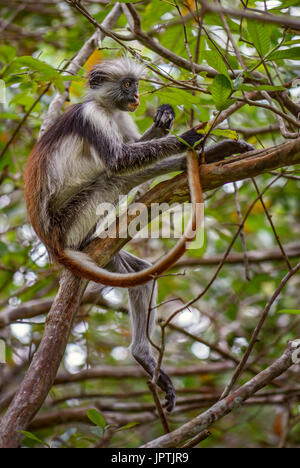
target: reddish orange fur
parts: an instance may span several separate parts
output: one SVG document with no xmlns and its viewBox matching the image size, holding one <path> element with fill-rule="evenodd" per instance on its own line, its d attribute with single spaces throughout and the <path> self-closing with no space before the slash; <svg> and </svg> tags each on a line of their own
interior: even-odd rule
<svg viewBox="0 0 300 468">
<path fill-rule="evenodd" d="M 56 257 L 55 250 L 60 250 L 58 242 L 58 237 L 54 231 L 51 235 L 51 238 L 45 231 L 42 220 L 41 215 L 42 191 L 46 184 L 47 164 L 47 154 L 41 149 L 39 144 L 37 143 L 33 149 L 28 159 L 25 170 L 24 179 L 24 193 L 29 219 L 36 233 L 40 239 L 50 251 L 48 252 Z"/>
</svg>

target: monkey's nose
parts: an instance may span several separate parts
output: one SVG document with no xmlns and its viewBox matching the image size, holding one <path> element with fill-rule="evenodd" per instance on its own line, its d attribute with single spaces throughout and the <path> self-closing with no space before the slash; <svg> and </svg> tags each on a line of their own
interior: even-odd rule
<svg viewBox="0 0 300 468">
<path fill-rule="evenodd" d="M 134 102 L 130 102 L 128 105 L 128 107 L 132 112 L 136 110 L 140 103 L 139 97 L 139 93 L 134 93 L 133 98 L 134 98 Z"/>
</svg>

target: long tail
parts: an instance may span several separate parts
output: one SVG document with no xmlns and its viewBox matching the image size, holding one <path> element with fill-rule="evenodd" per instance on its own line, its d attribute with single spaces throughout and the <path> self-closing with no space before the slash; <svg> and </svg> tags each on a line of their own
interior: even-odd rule
<svg viewBox="0 0 300 468">
<path fill-rule="evenodd" d="M 75 274 L 86 279 L 108 286 L 122 287 L 126 288 L 140 285 L 145 283 L 160 275 L 176 263 L 177 260 L 183 255 L 187 248 L 187 242 L 191 242 L 196 237 L 196 227 L 202 224 L 203 208 L 203 195 L 200 180 L 198 160 L 198 156 L 195 150 L 189 150 L 187 155 L 188 161 L 188 176 L 192 205 L 192 213 L 187 227 L 182 237 L 170 251 L 170 252 L 152 266 L 141 271 L 133 273 L 123 274 L 113 273 L 99 267 L 89 255 L 81 251 L 77 251 L 69 249 L 59 250 L 55 255 L 58 261 Z M 201 219 L 201 222 L 196 222 Z"/>
</svg>

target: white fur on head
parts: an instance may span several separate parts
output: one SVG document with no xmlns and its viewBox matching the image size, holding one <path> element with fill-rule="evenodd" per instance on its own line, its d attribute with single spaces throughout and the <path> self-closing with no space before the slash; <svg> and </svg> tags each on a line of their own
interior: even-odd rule
<svg viewBox="0 0 300 468">
<path fill-rule="evenodd" d="M 95 65 L 91 71 L 90 76 L 95 72 L 101 74 L 105 79 L 114 81 L 123 77 L 131 76 L 139 80 L 142 76 L 145 70 L 145 66 L 135 60 L 123 57 L 125 58 L 111 59 L 107 59 L 103 60 Z"/>
<path fill-rule="evenodd" d="M 95 65 L 89 74 L 89 80 L 90 88 L 86 97 L 95 101 L 109 110 L 114 110 L 118 106 L 113 105 L 122 97 L 122 94 L 118 82 L 124 78 L 131 77 L 137 80 L 139 80 L 143 74 L 145 69 L 143 65 L 132 59 L 126 58 L 118 58 L 120 59 L 108 60 L 104 60 Z"/>
</svg>

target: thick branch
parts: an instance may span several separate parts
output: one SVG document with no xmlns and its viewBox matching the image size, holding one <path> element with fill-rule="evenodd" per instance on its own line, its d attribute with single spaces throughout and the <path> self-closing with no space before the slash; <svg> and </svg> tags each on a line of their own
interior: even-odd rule
<svg viewBox="0 0 300 468">
<path fill-rule="evenodd" d="M 44 401 L 53 383 L 66 347 L 73 320 L 77 312 L 83 292 L 87 283 L 79 278 L 74 277 L 71 273 L 66 271 L 63 275 L 60 286 L 60 288 L 47 319 L 44 335 L 40 345 L 37 351 L 34 355 L 29 369 L 12 403 L 1 420 L 0 429 L 0 448 L 9 448 L 18 447 L 22 438 L 21 430 L 27 427 L 29 423 Z"/>
</svg>

